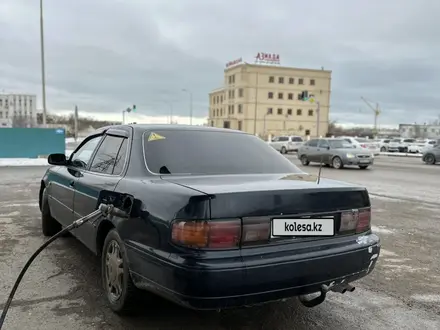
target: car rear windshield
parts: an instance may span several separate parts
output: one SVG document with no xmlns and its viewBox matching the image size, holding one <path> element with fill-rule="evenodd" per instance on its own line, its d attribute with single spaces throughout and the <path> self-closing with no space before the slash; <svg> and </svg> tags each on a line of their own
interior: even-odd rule
<svg viewBox="0 0 440 330">
<path fill-rule="evenodd" d="M 400 144 L 401 139 L 395 139 L 391 140 L 391 142 L 399 142 Z"/>
<path fill-rule="evenodd" d="M 356 138 L 355 140 L 360 143 L 363 143 L 368 142 L 367 139 L 360 138 Z"/>
<path fill-rule="evenodd" d="M 283 156 L 272 147 L 256 136 L 240 133 L 202 130 L 162 130 L 144 133 L 144 140 L 145 160 L 150 172 L 175 175 L 181 174 L 204 175 L 280 173 L 302 173 L 302 171 Z"/>
</svg>

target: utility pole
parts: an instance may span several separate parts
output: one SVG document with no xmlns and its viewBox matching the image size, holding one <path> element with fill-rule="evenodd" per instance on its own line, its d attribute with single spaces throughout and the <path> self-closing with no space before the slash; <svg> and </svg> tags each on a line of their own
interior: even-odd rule
<svg viewBox="0 0 440 330">
<path fill-rule="evenodd" d="M 75 142 L 77 141 L 78 137 L 78 107 L 76 106 L 75 105 L 74 122 L 74 136 Z"/>
<path fill-rule="evenodd" d="M 41 55 L 41 59 L 42 81 L 42 92 L 43 114 L 43 126 L 46 127 L 47 114 L 46 103 L 46 92 L 45 71 L 45 65 L 44 44 L 44 39 L 43 8 L 43 0 L 40 0 L 40 33 Z"/>
<path fill-rule="evenodd" d="M 193 109 L 193 96 L 191 91 L 187 89 L 182 89 L 182 91 L 188 93 L 190 98 L 190 125 L 192 125 Z"/>
<path fill-rule="evenodd" d="M 381 112 L 379 108 L 379 104 L 377 103 L 376 102 L 376 107 L 373 107 L 365 98 L 361 96 L 361 98 L 367 105 L 369 107 L 373 110 L 374 114 L 374 134 L 376 137 L 378 130 L 377 132 L 377 128 L 378 116 L 379 116 Z"/>
</svg>

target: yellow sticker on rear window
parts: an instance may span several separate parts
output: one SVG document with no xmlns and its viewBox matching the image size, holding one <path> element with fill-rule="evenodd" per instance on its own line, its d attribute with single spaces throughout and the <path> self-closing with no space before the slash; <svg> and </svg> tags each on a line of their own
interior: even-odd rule
<svg viewBox="0 0 440 330">
<path fill-rule="evenodd" d="M 153 132 L 149 134 L 148 142 L 159 140 L 167 139 L 165 137 Z"/>
</svg>

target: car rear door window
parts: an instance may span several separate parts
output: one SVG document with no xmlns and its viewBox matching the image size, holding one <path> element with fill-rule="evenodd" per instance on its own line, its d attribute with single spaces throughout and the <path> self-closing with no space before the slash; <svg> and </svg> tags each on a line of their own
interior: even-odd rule
<svg viewBox="0 0 440 330">
<path fill-rule="evenodd" d="M 91 157 L 102 137 L 102 135 L 90 139 L 89 141 L 88 141 L 76 151 L 73 153 L 70 159 L 71 163 L 72 166 L 83 169 L 87 168 L 90 162 Z"/>
<path fill-rule="evenodd" d="M 117 158 L 120 149 L 124 138 L 110 135 L 106 135 L 97 152 L 94 158 L 91 166 L 89 171 L 96 172 L 106 174 L 112 174 Z"/>
<path fill-rule="evenodd" d="M 292 141 L 295 142 L 301 142 L 304 140 L 300 137 L 292 137 Z"/>
<path fill-rule="evenodd" d="M 319 141 L 318 147 L 321 148 L 328 148 L 329 146 L 329 144 L 327 140 L 322 139 L 320 140 Z"/>
<path fill-rule="evenodd" d="M 314 140 L 310 140 L 307 145 L 307 146 L 312 147 L 317 147 L 318 145 L 318 140 L 316 139 L 312 139 Z"/>
<path fill-rule="evenodd" d="M 300 169 L 258 137 L 250 134 L 200 129 L 179 130 L 175 129 L 168 130 L 164 129 L 152 132 L 144 132 L 144 154 L 147 167 L 152 172 L 157 174 L 186 175 L 215 175 L 238 174 L 287 173 L 301 173 Z"/>
<path fill-rule="evenodd" d="M 122 173 L 124 166 L 126 162 L 128 143 L 128 139 L 124 138 L 121 146 L 118 153 L 112 174 L 114 175 L 118 175 Z"/>
</svg>

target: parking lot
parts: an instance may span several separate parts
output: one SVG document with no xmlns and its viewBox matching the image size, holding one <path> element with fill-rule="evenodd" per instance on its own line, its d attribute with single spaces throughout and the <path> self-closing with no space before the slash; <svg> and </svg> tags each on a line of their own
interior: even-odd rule
<svg viewBox="0 0 440 330">
<path fill-rule="evenodd" d="M 384 157 L 380 156 L 373 167 L 367 170 L 322 168 L 322 177 L 352 182 L 366 186 L 370 192 L 373 206 L 373 229 L 382 239 L 382 253 L 375 271 L 357 284 L 354 293 L 338 294 L 333 292 L 323 304 L 313 309 L 308 309 L 299 304 L 296 299 L 252 308 L 219 312 L 195 312 L 178 307 L 159 298 L 154 306 L 139 304 L 139 316 L 121 319 L 107 309 L 100 285 L 100 272 L 98 260 L 73 238 L 64 238 L 55 242 L 36 259 L 26 275 L 17 293 L 4 328 L 9 330 L 74 329 L 275 329 L 332 329 L 336 330 L 361 329 L 440 329 L 440 184 L 440 166 L 423 165 L 420 159 Z M 0 285 L 0 310 L 18 273 L 28 258 L 44 240 L 40 230 L 40 216 L 37 200 L 40 179 L 46 167 L 0 167 L 0 271 L 2 278 Z M 285 156 L 307 172 L 317 173 L 319 166 L 302 167 L 294 154 Z"/>
</svg>

